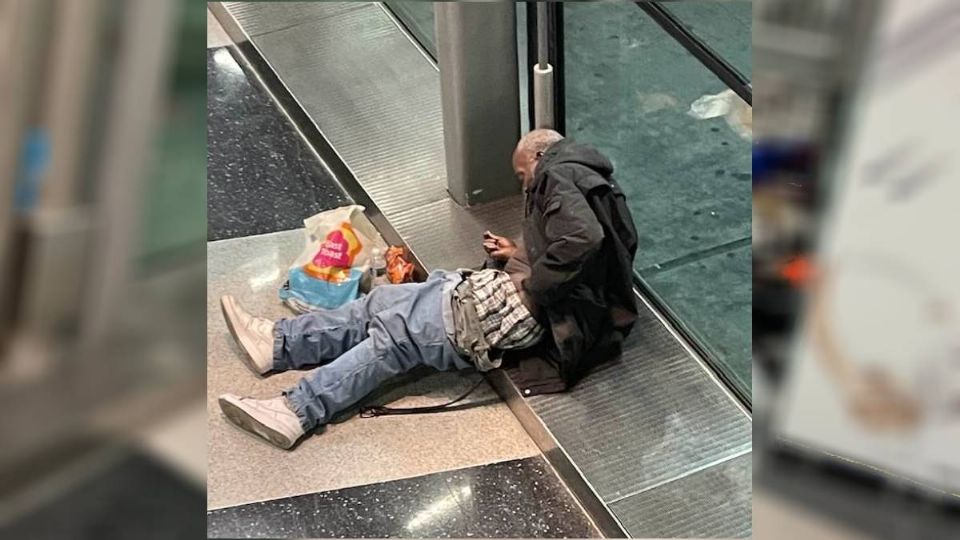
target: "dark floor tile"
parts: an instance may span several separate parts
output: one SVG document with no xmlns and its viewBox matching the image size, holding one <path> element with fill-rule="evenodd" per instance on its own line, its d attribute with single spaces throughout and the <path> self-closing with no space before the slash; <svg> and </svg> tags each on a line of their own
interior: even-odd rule
<svg viewBox="0 0 960 540">
<path fill-rule="evenodd" d="M 102 540 L 116 540 L 134 538 L 141 540 L 165 540 L 171 538 L 201 538 L 204 530 L 204 521 L 202 513 L 206 500 L 203 490 L 186 482 L 175 473 L 145 456 L 132 453 L 107 469 L 79 482 L 36 510 L 0 528 L 0 537 L 7 538 Z"/>
<path fill-rule="evenodd" d="M 597 533 L 541 456 L 381 483 L 215 510 L 208 513 L 208 536 L 213 537 L 560 537 L 596 537 Z"/>
<path fill-rule="evenodd" d="M 315 213 L 350 203 L 350 200 L 256 80 L 239 65 L 228 47 L 207 51 L 208 83 L 208 157 L 207 180 L 208 241 L 302 228 L 302 221 Z"/>
<path fill-rule="evenodd" d="M 616 502 L 611 507 L 633 538 L 737 538 L 750 536 L 752 529 L 752 453 L 744 455 Z"/>
</svg>

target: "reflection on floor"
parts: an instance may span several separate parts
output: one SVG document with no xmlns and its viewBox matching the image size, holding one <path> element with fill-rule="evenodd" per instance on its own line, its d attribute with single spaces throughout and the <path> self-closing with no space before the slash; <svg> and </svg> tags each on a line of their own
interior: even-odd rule
<svg viewBox="0 0 960 540">
<path fill-rule="evenodd" d="M 555 538 L 559 537 L 596 538 L 598 533 L 577 508 L 541 456 L 380 483 L 251 504 L 212 511 L 208 515 L 208 536 L 213 537 L 284 537 L 427 538 L 470 537 Z"/>
<path fill-rule="evenodd" d="M 215 240 L 299 228 L 303 219 L 323 210 L 349 204 L 350 200 L 263 89 L 237 61 L 228 47 L 207 50 L 208 104 L 208 174 L 207 178 L 208 240 Z"/>
<path fill-rule="evenodd" d="M 567 134 L 598 147 L 614 161 L 615 175 L 624 189 L 641 238 L 635 266 L 672 309 L 726 362 L 747 390 L 751 385 L 751 259 L 748 244 L 751 234 L 751 145 L 720 117 L 700 121 L 687 114 L 691 104 L 703 95 L 721 93 L 727 87 L 632 3 L 569 3 L 564 4 Z M 743 17 L 705 17 L 709 13 L 697 9 L 707 2 L 683 8 L 684 21 L 731 39 L 744 36 Z M 659 273 L 660 268 L 673 266 L 673 271 Z"/>
</svg>

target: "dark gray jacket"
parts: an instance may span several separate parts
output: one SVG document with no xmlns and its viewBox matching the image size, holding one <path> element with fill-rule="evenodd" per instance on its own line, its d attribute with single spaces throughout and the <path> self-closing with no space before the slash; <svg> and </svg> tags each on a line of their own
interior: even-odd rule
<svg viewBox="0 0 960 540">
<path fill-rule="evenodd" d="M 526 190 L 523 238 L 531 266 L 530 277 L 524 280 L 522 288 L 539 308 L 542 322 L 548 324 L 553 339 L 542 355 L 563 387 L 558 388 L 543 365 L 528 373 L 527 381 L 517 381 L 523 386 L 540 386 L 554 390 L 571 387 L 596 364 L 615 358 L 620 354 L 622 341 L 632 327 L 638 313 L 633 288 L 632 262 L 637 248 L 637 233 L 623 194 L 612 176 L 613 165 L 594 148 L 565 139 L 549 148 L 536 168 L 534 178 Z"/>
</svg>

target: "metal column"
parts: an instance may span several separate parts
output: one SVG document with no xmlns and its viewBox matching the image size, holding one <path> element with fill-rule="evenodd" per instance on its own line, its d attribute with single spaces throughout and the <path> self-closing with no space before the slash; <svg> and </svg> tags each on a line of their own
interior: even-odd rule
<svg viewBox="0 0 960 540">
<path fill-rule="evenodd" d="M 533 69 L 535 128 L 544 128 L 555 129 L 554 115 L 553 68 L 549 62 L 548 9 L 546 2 L 537 2 L 537 48 L 538 52 L 537 63 Z"/>
<path fill-rule="evenodd" d="M 511 155 L 520 134 L 515 6 L 513 2 L 476 3 L 435 2 L 435 9 L 447 177 L 449 193 L 458 204 L 466 206 L 498 199 L 519 192 L 519 184 L 515 179 L 511 164 Z"/>
</svg>

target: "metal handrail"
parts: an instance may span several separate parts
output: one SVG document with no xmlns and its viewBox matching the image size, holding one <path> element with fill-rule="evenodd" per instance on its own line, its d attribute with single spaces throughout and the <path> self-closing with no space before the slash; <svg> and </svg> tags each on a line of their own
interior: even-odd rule
<svg viewBox="0 0 960 540">
<path fill-rule="evenodd" d="M 749 80 L 684 26 L 680 20 L 657 2 L 640 1 L 634 3 L 641 9 L 699 61 L 719 78 L 744 101 L 752 106 L 752 85 Z"/>
</svg>

